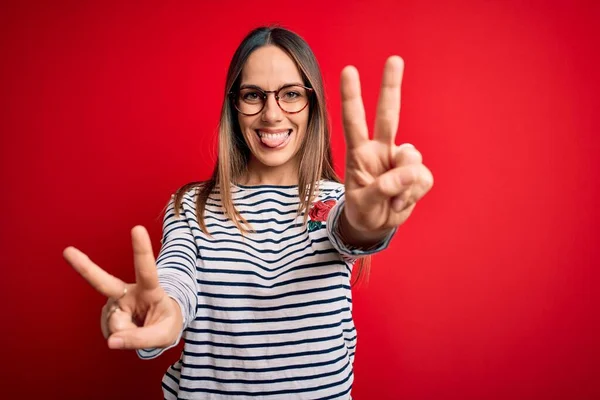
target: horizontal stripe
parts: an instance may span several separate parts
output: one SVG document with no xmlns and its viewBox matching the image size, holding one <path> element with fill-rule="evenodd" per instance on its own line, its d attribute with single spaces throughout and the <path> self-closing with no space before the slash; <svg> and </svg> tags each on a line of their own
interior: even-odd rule
<svg viewBox="0 0 600 400">
<path fill-rule="evenodd" d="M 278 230 L 275 228 L 270 228 L 254 230 L 250 233 L 255 234 L 274 233 L 272 234 L 280 235 L 284 233 L 289 229 L 305 227 L 304 223 L 296 223 Z M 224 226 L 217 224 L 206 224 L 207 229 L 212 228 L 218 228 L 228 230 L 239 230 L 235 225 L 229 226 Z M 219 232 L 214 232 L 217 233 Z"/>
<path fill-rule="evenodd" d="M 327 366 L 338 362 L 348 357 L 347 351 L 346 354 L 324 362 L 312 363 L 292 364 L 278 367 L 260 368 L 223 367 L 204 364 L 193 364 L 183 363 L 183 367 L 190 369 L 205 369 L 217 371 L 230 372 L 256 373 L 275 372 L 290 370 L 312 368 Z"/>
<path fill-rule="evenodd" d="M 181 378 L 191 381 L 207 381 L 220 383 L 239 384 L 244 384 L 250 386 L 269 384 L 275 384 L 285 382 L 317 379 L 334 375 L 336 375 L 348 368 L 347 362 L 344 366 L 336 370 L 314 375 L 296 375 L 291 377 L 270 379 L 266 380 L 252 379 L 253 380 L 245 379 L 227 379 L 203 376 L 195 376 L 182 374 Z"/>
<path fill-rule="evenodd" d="M 271 277 L 267 277 L 255 271 L 251 270 L 220 268 L 219 269 L 196 267 L 196 270 L 201 273 L 206 274 L 212 273 L 219 274 L 244 275 L 252 275 L 260 278 L 264 280 L 275 280 L 285 275 L 295 271 L 329 266 L 336 263 L 328 262 L 317 262 L 303 265 L 299 265 L 287 269 Z M 274 269 L 270 269 L 250 260 L 243 261 L 236 259 L 229 258 L 209 257 L 203 259 L 218 262 L 243 263 L 247 265 L 253 265 L 267 272 L 275 272 L 291 265 L 303 258 L 307 258 L 310 256 L 336 253 L 329 249 L 328 250 L 318 251 L 304 255 L 304 257 L 298 257 Z"/>
<path fill-rule="evenodd" d="M 315 343 L 333 340 L 337 340 L 343 337 L 342 332 L 340 334 L 322 337 L 314 337 L 295 341 L 291 341 L 267 343 L 251 343 L 247 344 L 231 343 L 222 343 L 210 341 L 201 341 L 184 338 L 185 343 L 195 345 L 205 345 L 215 347 L 246 349 L 255 348 L 266 348 L 292 346 L 296 346 L 309 343 Z"/>
<path fill-rule="evenodd" d="M 322 350 L 316 350 L 293 353 L 266 354 L 258 356 L 247 356 L 227 355 L 223 355 L 206 352 L 200 353 L 187 350 L 184 348 L 183 355 L 190 356 L 201 358 L 202 357 L 206 357 L 210 359 L 221 359 L 232 360 L 249 361 L 282 359 L 298 357 L 313 356 L 325 354 L 337 351 L 337 350 L 346 349 L 344 344 L 338 346 Z"/>
<path fill-rule="evenodd" d="M 197 279 L 198 283 L 203 285 L 226 286 L 230 286 L 251 287 L 269 289 L 288 285 L 292 285 L 296 283 L 311 281 L 316 280 L 323 280 L 335 277 L 348 277 L 348 273 L 342 272 L 330 273 L 332 274 L 310 276 L 299 278 L 289 280 L 280 282 L 276 282 L 270 285 L 261 284 L 250 282 L 227 282 L 207 280 L 201 279 Z"/>
<path fill-rule="evenodd" d="M 259 239 L 253 238 L 249 235 L 245 235 L 245 236 L 240 233 L 230 232 L 226 232 L 214 231 L 209 233 L 214 237 L 217 235 L 221 235 L 229 237 L 239 239 L 236 241 L 230 240 L 231 243 L 251 242 L 255 244 L 255 249 L 259 249 L 258 245 L 262 245 L 270 243 L 278 245 L 284 243 L 302 236 L 307 237 L 306 231 L 303 230 L 293 235 L 289 235 L 279 240 L 266 238 L 264 239 Z M 213 241 L 204 236 L 200 236 L 196 237 L 196 240 L 200 240 L 211 243 L 216 243 L 216 241 Z M 197 230 L 199 231 L 199 227 Z"/>
<path fill-rule="evenodd" d="M 233 186 L 231 192 L 235 207 L 255 231 L 243 233 L 225 216 L 218 187 L 208 196 L 203 215 L 208 233 L 201 230 L 196 215 L 197 188 L 183 194 L 178 217 L 175 216 L 173 197 L 165 211 L 160 252 L 156 260 L 160 285 L 181 306 L 185 327 L 182 337 L 183 351 L 181 359 L 169 368 L 162 381 L 164 397 L 170 399 L 193 397 L 245 400 L 258 398 L 273 399 L 287 398 L 310 399 L 349 399 L 353 381 L 352 366 L 356 344 L 356 329 L 352 320 L 352 298 L 350 279 L 354 258 L 346 256 L 340 236 L 327 221 L 309 225 L 312 206 L 299 212 L 298 187 L 264 186 L 251 187 Z M 322 181 L 316 194 L 316 201 L 343 200 L 344 186 L 338 183 Z M 137 352 L 141 358 L 152 358 L 162 353 L 165 349 L 144 349 Z M 332 209 L 337 215 L 342 209 L 338 206 Z"/>
<path fill-rule="evenodd" d="M 239 212 L 241 207 L 256 207 L 266 203 L 273 203 L 283 207 L 293 207 L 297 208 L 300 202 L 284 202 L 268 198 L 252 203 L 246 203 L 234 202 L 234 203 Z M 206 205 L 215 207 L 219 209 L 221 206 L 216 203 L 207 201 Z"/>
<path fill-rule="evenodd" d="M 271 330 L 255 331 L 244 331 L 238 332 L 226 331 L 222 331 L 214 329 L 198 329 L 193 327 L 187 328 L 189 332 L 200 334 L 206 334 L 237 337 L 252 336 L 273 335 L 290 334 L 309 331 L 335 328 L 340 326 L 344 320 L 343 320 L 330 324 L 326 324 L 311 326 L 306 326 L 290 329 Z"/>
<path fill-rule="evenodd" d="M 253 396 L 286 395 L 298 393 L 318 391 L 341 385 L 349 380 L 352 375 L 352 369 L 343 380 L 340 381 L 318 386 L 314 387 L 305 387 L 297 389 L 267 391 L 252 392 L 250 391 L 228 391 L 203 388 L 189 388 L 180 384 L 180 390 L 188 392 L 200 392 L 226 395 L 233 396 L 241 396 L 239 395 Z"/>
<path fill-rule="evenodd" d="M 285 322 L 296 321 L 306 319 L 317 318 L 336 315 L 345 312 L 350 312 L 350 309 L 346 307 L 340 309 L 327 312 L 306 314 L 294 316 L 275 318 L 251 319 L 237 319 L 233 320 L 229 319 L 223 319 L 211 317 L 196 317 L 195 321 L 201 322 L 206 321 L 218 323 L 231 324 L 257 324 L 262 323 Z"/>
<path fill-rule="evenodd" d="M 325 299 L 321 300 L 317 300 L 313 301 L 289 304 L 282 304 L 277 306 L 267 307 L 254 307 L 250 306 L 240 307 L 231 307 L 219 306 L 207 304 L 198 304 L 198 309 L 207 309 L 225 311 L 244 311 L 263 312 L 274 311 L 293 308 L 305 308 L 310 306 L 334 303 L 340 301 L 347 300 L 347 296 L 340 296 L 338 297 Z"/>
<path fill-rule="evenodd" d="M 318 238 L 318 239 L 291 244 L 285 249 L 280 250 L 258 249 L 252 249 L 259 254 L 274 254 L 278 255 L 281 254 L 282 250 L 288 250 L 289 252 L 277 259 L 273 260 L 269 260 L 261 258 L 251 252 L 232 247 L 212 247 L 200 246 L 197 248 L 201 251 L 210 252 L 208 251 L 217 252 L 223 252 L 238 253 L 255 258 L 260 261 L 268 262 L 273 264 L 281 262 L 284 258 L 303 251 L 310 248 L 317 243 L 322 243 L 327 241 L 327 238 Z M 289 249 L 289 248 L 296 245 L 303 246 L 290 252 Z M 234 244 L 230 241 L 220 241 L 229 244 Z M 235 245 L 245 244 L 243 243 L 235 243 Z M 247 244 L 248 248 L 253 248 L 248 245 Z M 336 253 L 334 249 L 333 253 Z"/>
<path fill-rule="evenodd" d="M 275 295 L 260 295 L 240 294 L 210 293 L 205 291 L 201 294 L 205 297 L 217 298 L 230 299 L 245 299 L 266 300 L 270 300 L 302 295 L 307 294 L 313 294 L 325 291 L 340 290 L 338 289 L 350 290 L 350 286 L 346 285 L 337 285 L 333 286 L 329 286 L 318 288 L 314 288 L 283 293 Z"/>
</svg>

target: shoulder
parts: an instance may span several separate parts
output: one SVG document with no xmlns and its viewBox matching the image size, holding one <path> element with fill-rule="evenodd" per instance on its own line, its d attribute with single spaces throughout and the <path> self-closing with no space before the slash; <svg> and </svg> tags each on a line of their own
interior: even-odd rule
<svg viewBox="0 0 600 400">
<path fill-rule="evenodd" d="M 194 203 L 198 200 L 198 197 L 203 197 L 205 198 L 212 194 L 218 193 L 218 189 L 210 179 L 205 181 L 197 181 L 188 183 L 178 188 L 176 192 L 171 195 L 171 199 L 178 201 L 185 200 Z"/>
<path fill-rule="evenodd" d="M 179 187 L 175 192 L 171 194 L 170 200 L 167 206 L 167 211 L 169 210 L 173 211 L 177 209 L 181 212 L 195 210 L 195 206 L 198 200 L 198 198 L 209 183 L 208 181 L 202 181 L 198 182 L 192 182 Z"/>
</svg>

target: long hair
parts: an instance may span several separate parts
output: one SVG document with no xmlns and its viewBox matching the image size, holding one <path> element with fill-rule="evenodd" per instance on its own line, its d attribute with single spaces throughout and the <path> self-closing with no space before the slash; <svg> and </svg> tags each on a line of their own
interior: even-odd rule
<svg viewBox="0 0 600 400">
<path fill-rule="evenodd" d="M 250 32 L 235 51 L 227 72 L 218 132 L 218 156 L 212 175 L 208 180 L 188 183 L 177 190 L 175 197 L 175 210 L 177 217 L 184 194 L 195 187 L 198 194 L 195 206 L 199 226 L 205 234 L 209 234 L 204 219 L 205 207 L 208 197 L 217 188 L 225 215 L 245 234 L 252 231 L 252 227 L 234 206 L 230 187 L 239 180 L 246 171 L 251 153 L 238 124 L 237 111 L 233 105 L 229 94 L 239 88 L 242 70 L 249 56 L 260 47 L 273 45 L 284 51 L 296 64 L 302 77 L 304 85 L 313 89 L 313 94 L 309 102 L 309 118 L 304 139 L 299 150 L 300 159 L 298 177 L 299 205 L 298 214 L 304 213 L 304 222 L 306 223 L 309 209 L 317 193 L 319 180 L 341 181 L 334 170 L 330 142 L 330 129 L 322 76 L 316 58 L 308 44 L 298 35 L 291 31 L 280 27 L 259 27 Z M 367 265 L 369 260 L 362 260 L 361 265 Z"/>
</svg>

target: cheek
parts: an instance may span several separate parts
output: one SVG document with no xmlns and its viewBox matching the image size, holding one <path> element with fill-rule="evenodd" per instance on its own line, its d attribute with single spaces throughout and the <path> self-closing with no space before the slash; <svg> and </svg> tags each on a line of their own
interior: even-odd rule
<svg viewBox="0 0 600 400">
<path fill-rule="evenodd" d="M 252 131 L 250 128 L 252 125 L 252 119 L 248 117 L 242 116 L 238 116 L 238 123 L 243 136 L 246 141 L 247 145 L 251 143 L 250 139 L 252 138 L 251 133 L 252 135 Z"/>
<path fill-rule="evenodd" d="M 305 136 L 307 135 L 308 119 L 308 112 L 307 114 L 302 116 L 298 116 L 299 118 L 295 121 L 294 121 L 299 133 L 298 138 L 300 142 L 304 140 Z"/>
<path fill-rule="evenodd" d="M 245 117 L 240 115 L 238 115 L 238 122 L 240 129 L 244 134 L 247 129 L 248 123 Z"/>
</svg>

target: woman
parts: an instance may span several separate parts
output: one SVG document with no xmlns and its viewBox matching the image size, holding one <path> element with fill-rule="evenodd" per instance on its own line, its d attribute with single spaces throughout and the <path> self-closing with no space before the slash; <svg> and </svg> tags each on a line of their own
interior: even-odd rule
<svg viewBox="0 0 600 400">
<path fill-rule="evenodd" d="M 373 140 L 369 139 L 357 71 L 347 66 L 342 73 L 343 122 L 347 144 L 346 183 L 341 185 L 332 167 L 327 115 L 321 75 L 313 53 L 301 37 L 283 28 L 259 28 L 248 34 L 235 53 L 228 72 L 220 125 L 218 161 L 210 181 L 185 185 L 171 201 L 165 214 L 161 252 L 155 263 L 148 233 L 140 226 L 132 230 L 136 284 L 127 284 L 96 266 L 83 253 L 71 247 L 64 250 L 64 257 L 92 286 L 109 298 L 102 312 L 101 327 L 111 349 L 137 349 L 140 358 L 153 358 L 184 339 L 185 345 L 180 359 L 169 368 L 163 379 L 164 398 L 233 399 L 339 399 L 350 398 L 356 334 L 352 319 L 350 281 L 353 264 L 360 258 L 385 249 L 397 227 L 407 219 L 417 203 L 430 189 L 434 180 L 413 145 L 394 146 L 394 139 L 398 124 L 403 63 L 399 57 L 390 57 L 385 66 Z"/>
</svg>

